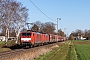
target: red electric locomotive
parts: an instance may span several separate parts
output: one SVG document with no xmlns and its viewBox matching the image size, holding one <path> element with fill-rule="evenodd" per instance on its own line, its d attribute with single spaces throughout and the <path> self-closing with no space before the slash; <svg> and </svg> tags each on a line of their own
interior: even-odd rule
<svg viewBox="0 0 90 60">
<path fill-rule="evenodd" d="M 35 45 L 36 44 L 42 44 L 43 46 L 44 43 L 48 43 L 49 41 L 49 35 L 47 34 L 45 34 L 37 32 L 27 31 L 29 32 L 24 32 L 20 33 L 20 45 L 23 46 L 30 46 L 31 47 Z"/>
<path fill-rule="evenodd" d="M 25 46 L 32 46 L 36 43 L 43 42 L 41 41 L 41 37 L 40 33 L 32 32 L 23 32 L 21 33 L 20 34 L 20 45 Z"/>
</svg>

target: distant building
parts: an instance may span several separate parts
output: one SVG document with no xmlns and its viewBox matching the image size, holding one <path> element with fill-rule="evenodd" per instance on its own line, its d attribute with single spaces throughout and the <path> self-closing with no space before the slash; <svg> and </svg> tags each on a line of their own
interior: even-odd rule
<svg viewBox="0 0 90 60">
<path fill-rule="evenodd" d="M 5 36 L 0 36 L 0 41 L 5 41 Z"/>
<path fill-rule="evenodd" d="M 6 37 L 5 39 L 5 36 L 0 36 L 0 41 L 5 41 Z M 16 40 L 16 37 L 9 37 L 8 40 Z"/>
<path fill-rule="evenodd" d="M 9 37 L 8 40 L 16 40 L 16 37 Z"/>
<path fill-rule="evenodd" d="M 81 37 L 83 36 L 78 36 L 74 38 L 76 39 L 74 40 L 86 40 L 86 38 Z"/>
</svg>

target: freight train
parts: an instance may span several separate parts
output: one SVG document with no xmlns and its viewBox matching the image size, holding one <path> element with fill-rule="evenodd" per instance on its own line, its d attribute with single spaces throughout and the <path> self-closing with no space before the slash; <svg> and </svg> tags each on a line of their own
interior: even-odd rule
<svg viewBox="0 0 90 60">
<path fill-rule="evenodd" d="M 28 32 L 21 32 L 20 35 L 20 45 L 22 46 L 26 46 L 33 47 L 35 45 L 42 45 L 52 43 L 63 41 L 65 40 L 65 38 L 57 35 L 51 34 L 42 33 L 38 32 L 30 31 L 26 31 Z"/>
</svg>

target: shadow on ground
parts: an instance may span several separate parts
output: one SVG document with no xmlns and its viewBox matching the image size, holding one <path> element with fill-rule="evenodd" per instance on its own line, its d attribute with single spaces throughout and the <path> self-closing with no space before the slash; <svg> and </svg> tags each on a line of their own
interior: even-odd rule
<svg viewBox="0 0 90 60">
<path fill-rule="evenodd" d="M 1 48 L 10 48 L 12 50 L 16 49 L 20 49 L 24 47 L 22 46 L 21 46 L 18 44 L 12 46 L 8 46 L 6 45 Z"/>
</svg>

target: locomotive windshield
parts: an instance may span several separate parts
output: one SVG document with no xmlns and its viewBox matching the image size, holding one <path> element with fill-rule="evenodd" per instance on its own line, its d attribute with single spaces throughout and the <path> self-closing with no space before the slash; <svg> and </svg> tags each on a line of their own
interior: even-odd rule
<svg viewBox="0 0 90 60">
<path fill-rule="evenodd" d="M 31 33 L 22 33 L 22 36 L 31 36 Z"/>
</svg>

